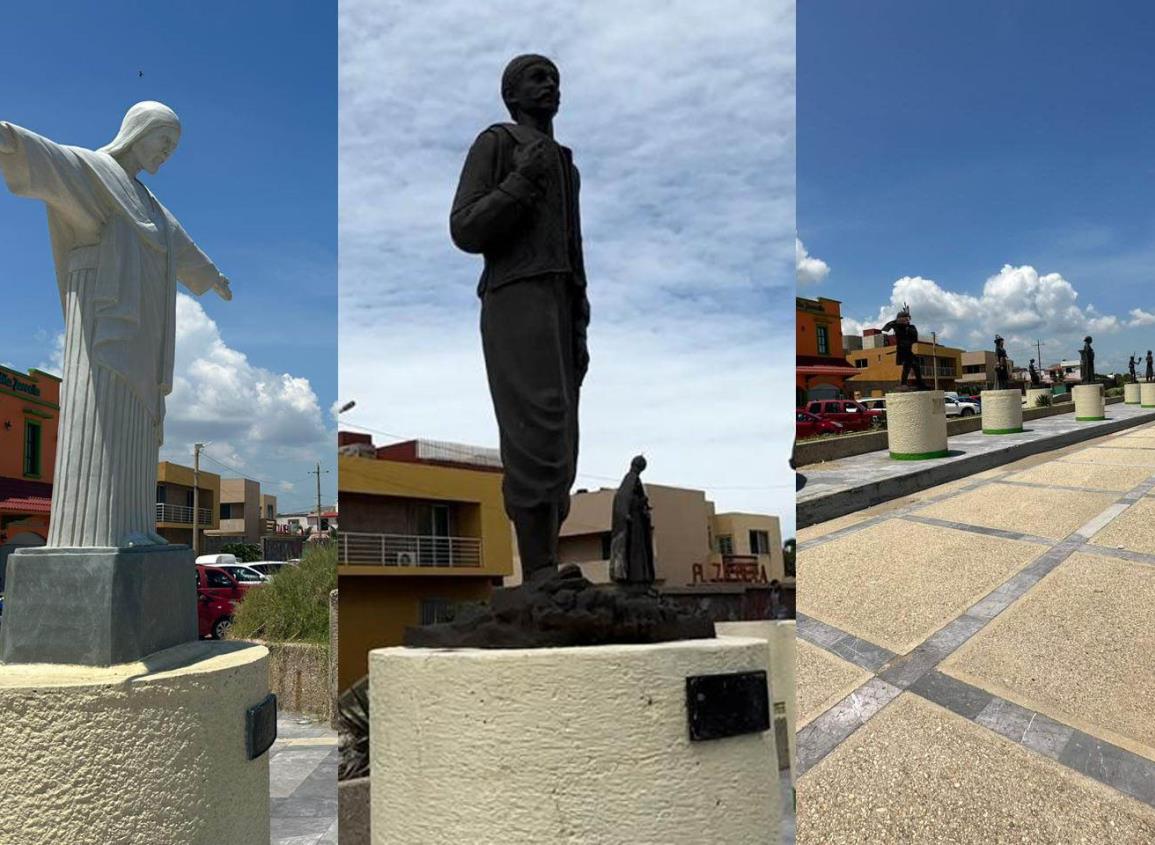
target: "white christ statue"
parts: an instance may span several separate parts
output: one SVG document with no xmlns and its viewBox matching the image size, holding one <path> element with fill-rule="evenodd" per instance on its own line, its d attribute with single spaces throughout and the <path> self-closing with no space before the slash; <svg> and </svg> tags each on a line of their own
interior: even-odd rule
<svg viewBox="0 0 1155 845">
<path fill-rule="evenodd" d="M 158 452 L 162 442 L 165 398 L 172 388 L 177 280 L 198 296 L 214 289 L 224 300 L 232 299 L 228 282 L 172 215 L 137 178 L 142 169 L 154 176 L 176 147 L 180 134 L 180 121 L 174 111 L 157 102 L 141 102 L 130 108 L 114 141 L 96 151 L 61 145 L 20 127 L 0 121 L 0 167 L 11 193 L 45 202 L 65 329 L 59 434 L 51 503 L 48 547 L 124 547 L 167 543 L 155 530 L 155 498 Z"/>
</svg>

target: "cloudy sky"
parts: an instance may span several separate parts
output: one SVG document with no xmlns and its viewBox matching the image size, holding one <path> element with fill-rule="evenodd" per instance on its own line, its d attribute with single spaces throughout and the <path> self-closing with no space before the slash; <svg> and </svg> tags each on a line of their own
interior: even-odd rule
<svg viewBox="0 0 1155 845">
<path fill-rule="evenodd" d="M 163 458 L 190 464 L 193 441 L 208 442 L 205 468 L 229 476 L 245 475 L 261 480 L 283 509 L 305 508 L 316 499 L 311 470 L 318 459 L 329 472 L 323 479 L 324 498 L 335 498 L 335 426 L 330 409 L 336 398 L 336 19 L 331 4 L 266 0 L 201 9 L 191 4 L 142 6 L 123 0 L 94 4 L 69 3 L 67 27 L 61 25 L 59 4 L 25 4 L 4 19 L 4 81 L 0 117 L 63 143 L 94 148 L 111 141 L 127 108 L 140 99 L 158 99 L 172 106 L 184 122 L 180 148 L 156 176 L 141 176 L 231 280 L 235 295 L 227 304 L 214 295 L 179 298 L 175 390 L 169 398 Z M 22 370 L 57 368 L 63 327 L 43 208 L 37 203 L 0 191 L 0 283 L 8 319 L 0 343 L 0 363 Z"/>
<path fill-rule="evenodd" d="M 793 531 L 793 482 L 786 463 L 793 433 L 787 402 L 793 365 L 794 145 L 794 6 L 789 0 L 699 2 L 439 2 L 435 4 L 344 0 L 340 17 L 340 399 L 358 402 L 342 423 L 375 432 L 378 442 L 413 436 L 495 446 L 497 437 L 481 356 L 475 288 L 481 260 L 457 251 L 448 237 L 448 213 L 464 157 L 479 130 L 508 118 L 499 96 L 500 73 L 508 59 L 522 52 L 544 52 L 561 66 L 562 104 L 554 132 L 573 151 L 582 175 L 583 231 L 593 316 L 590 330 L 591 368 L 582 396 L 579 488 L 617 484 L 638 451 L 647 454 L 649 481 L 705 489 L 721 509 L 778 514 L 788 535 Z"/>
<path fill-rule="evenodd" d="M 1155 348 L 1155 208 L 1150 201 L 1155 178 L 1155 53 L 1151 49 L 1155 8 L 1140 2 L 1112 3 L 1110 15 L 1088 4 L 982 0 L 959 5 L 898 0 L 867 4 L 847 0 L 828 0 L 799 7 L 798 208 L 800 294 L 841 299 L 850 328 L 889 318 L 908 301 L 921 334 L 938 331 L 943 342 L 967 348 L 992 348 L 995 332 L 1007 337 L 1010 356 L 1025 365 L 1039 339 L 1045 362 L 1076 358 L 1085 333 L 1095 336 L 1097 369 L 1125 369 L 1129 353 Z"/>
</svg>

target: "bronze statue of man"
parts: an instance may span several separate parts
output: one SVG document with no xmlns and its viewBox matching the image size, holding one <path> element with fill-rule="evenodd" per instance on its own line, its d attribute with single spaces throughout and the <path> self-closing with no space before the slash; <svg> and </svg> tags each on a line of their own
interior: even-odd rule
<svg viewBox="0 0 1155 845">
<path fill-rule="evenodd" d="M 525 580 L 542 570 L 557 567 L 558 530 L 568 514 L 578 452 L 578 402 L 589 360 L 586 338 L 589 315 L 579 219 L 579 175 L 570 150 L 554 140 L 553 121 L 560 103 L 558 68 L 549 58 L 533 54 L 514 57 L 503 73 L 500 92 L 513 121 L 492 124 L 472 144 L 462 171 L 451 214 L 451 233 L 454 243 L 464 251 L 485 256 L 478 291 L 481 301 L 481 335 L 489 385 L 500 434 L 505 509 L 514 525 Z"/>
<path fill-rule="evenodd" d="M 1080 372 L 1081 382 L 1083 385 L 1096 383 L 1096 379 L 1094 367 L 1094 351 L 1092 345 L 1092 337 L 1087 335 L 1084 339 L 1084 345 L 1080 352 Z"/>
<path fill-rule="evenodd" d="M 640 477 L 648 464 L 643 456 L 637 456 L 632 460 L 630 470 L 623 479 L 613 500 L 612 512 L 610 556 L 610 577 L 619 584 L 651 586 L 655 580 L 655 571 L 652 532 L 652 511 Z"/>
</svg>

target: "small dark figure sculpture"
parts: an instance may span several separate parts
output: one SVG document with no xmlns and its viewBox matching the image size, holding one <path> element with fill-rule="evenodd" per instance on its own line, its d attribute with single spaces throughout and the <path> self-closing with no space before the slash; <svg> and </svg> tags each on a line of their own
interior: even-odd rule
<svg viewBox="0 0 1155 845">
<path fill-rule="evenodd" d="M 1132 383 L 1137 382 L 1136 366 L 1137 360 L 1134 354 L 1129 356 L 1128 368 L 1129 376 Z"/>
<path fill-rule="evenodd" d="M 1092 337 L 1087 335 L 1084 339 L 1084 345 L 1080 352 L 1081 371 L 1080 374 L 1082 384 L 1094 384 L 1096 380 L 1094 370 L 1094 352 L 1092 346 Z"/>
<path fill-rule="evenodd" d="M 485 261 L 477 291 L 482 301 L 481 332 L 489 386 L 500 433 L 505 508 L 514 526 L 526 580 L 543 569 L 556 570 L 559 528 L 568 514 L 578 452 L 578 396 L 589 362 L 586 339 L 589 314 L 580 230 L 579 175 L 570 150 L 554 141 L 553 122 L 560 103 L 558 68 L 549 58 L 533 54 L 514 57 L 503 73 L 500 92 L 514 122 L 494 124 L 482 132 L 471 147 L 461 175 L 451 214 L 451 233 L 454 243 L 466 252 L 483 254 Z"/>
<path fill-rule="evenodd" d="M 1145 378 L 1147 382 L 1155 381 L 1155 367 L 1154 365 L 1152 351 L 1148 350 L 1146 357 L 1146 365 Z"/>
<path fill-rule="evenodd" d="M 1041 378 L 1034 365 L 1035 363 L 1035 359 L 1030 359 L 1029 366 L 1029 374 L 1032 387 L 1037 387 L 1041 386 Z"/>
<path fill-rule="evenodd" d="M 1004 340 L 1001 336 L 996 335 L 995 340 L 997 389 L 1007 389 L 1009 386 L 1009 377 L 1007 355 L 1004 346 Z"/>
<path fill-rule="evenodd" d="M 887 323 L 881 328 L 883 332 L 893 330 L 896 342 L 896 362 L 902 366 L 900 382 L 904 388 L 907 384 L 908 375 L 913 371 L 916 388 L 920 390 L 929 389 L 923 379 L 918 361 L 913 348 L 918 339 L 917 329 L 911 322 L 909 307 L 904 305 L 904 309 L 896 315 L 896 319 Z"/>
<path fill-rule="evenodd" d="M 610 550 L 610 577 L 620 584 L 651 586 L 655 580 L 651 509 L 640 476 L 647 466 L 644 456 L 637 456 L 632 460 L 630 470 L 625 476 L 614 497 L 612 515 L 612 530 Z"/>
</svg>

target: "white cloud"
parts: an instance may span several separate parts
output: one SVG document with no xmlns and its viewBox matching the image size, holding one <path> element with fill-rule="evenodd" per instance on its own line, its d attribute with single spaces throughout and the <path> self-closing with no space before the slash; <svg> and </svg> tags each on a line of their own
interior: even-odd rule
<svg viewBox="0 0 1155 845">
<path fill-rule="evenodd" d="M 1130 311 L 1130 319 L 1127 323 L 1128 327 L 1137 327 L 1142 326 L 1155 325 L 1155 314 L 1150 313 L 1139 308 L 1135 308 Z"/>
<path fill-rule="evenodd" d="M 794 121 L 794 4 L 786 0 L 749 4 L 733 0 L 707 6 L 687 0 L 624 5 L 601 0 L 574 5 L 558 0 L 477 4 L 465 0 L 403 5 L 347 0 L 340 11 L 341 368 L 339 397 L 358 403 L 342 420 L 398 434 L 494 445 L 496 437 L 477 333 L 479 259 L 458 252 L 448 238 L 448 212 L 466 150 L 482 127 L 507 118 L 498 93 L 505 61 L 522 51 L 542 52 L 556 59 L 561 71 L 562 108 L 556 123 L 558 139 L 572 147 L 582 175 L 583 230 L 593 318 L 589 332 L 593 364 L 582 400 L 581 485 L 592 486 L 619 480 L 634 453 L 647 452 L 654 482 L 706 487 L 720 508 L 776 513 L 791 533 L 795 500 L 787 462 L 792 436 L 788 405 L 770 398 L 789 395 L 793 359 Z"/>
<path fill-rule="evenodd" d="M 62 376 L 63 368 L 63 359 L 65 340 L 65 332 L 57 332 L 52 339 L 52 350 L 49 359 L 36 365 L 36 369 L 58 376 Z M 42 342 L 47 340 L 47 332 L 44 332 L 44 336 L 40 337 L 40 331 L 36 339 Z"/>
<path fill-rule="evenodd" d="M 809 255 L 802 241 L 796 238 L 795 243 L 796 278 L 798 286 L 802 286 L 821 283 L 829 274 L 830 266 L 824 261 Z"/>
<path fill-rule="evenodd" d="M 978 295 L 948 290 L 935 281 L 918 276 L 903 277 L 894 282 L 889 302 L 878 309 L 877 317 L 859 322 L 844 319 L 843 326 L 877 327 L 893 318 L 905 303 L 910 305 L 912 316 L 921 336 L 929 337 L 934 330 L 940 342 L 970 349 L 992 348 L 995 333 L 1004 336 L 1009 355 L 1023 360 L 1035 356 L 1035 340 L 1043 342 L 1043 358 L 1048 361 L 1076 357 L 1084 335 L 1112 335 L 1126 326 L 1117 316 L 1101 314 L 1093 305 L 1080 306 L 1077 302 L 1079 295 L 1073 284 L 1058 273 L 1040 274 L 1032 265 L 1013 266 L 1008 264 L 987 279 Z"/>
<path fill-rule="evenodd" d="M 198 301 L 183 293 L 177 295 L 177 335 L 173 393 L 168 397 L 162 457 L 187 464 L 191 459 L 193 442 L 207 442 L 208 468 L 225 476 L 243 475 L 261 480 L 269 491 L 292 492 L 296 483 L 304 482 L 313 462 L 331 463 L 335 447 L 335 434 L 326 428 L 316 394 L 307 379 L 270 371 L 251 364 L 246 355 L 225 342 L 218 327 Z"/>
</svg>

